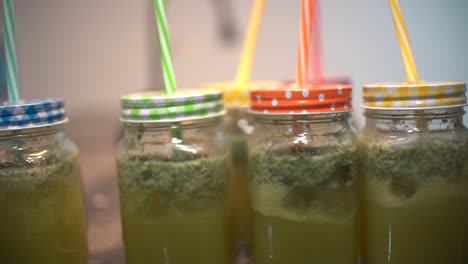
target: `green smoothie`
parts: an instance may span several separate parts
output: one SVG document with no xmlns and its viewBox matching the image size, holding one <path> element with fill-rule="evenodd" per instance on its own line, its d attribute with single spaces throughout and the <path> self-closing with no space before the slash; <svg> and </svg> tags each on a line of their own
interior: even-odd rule
<svg viewBox="0 0 468 264">
<path fill-rule="evenodd" d="M 228 230 L 229 246 L 232 258 L 236 259 L 242 263 L 240 260 L 250 258 L 250 248 L 252 237 L 252 220 L 250 206 L 249 177 L 248 138 L 248 131 L 253 129 L 249 123 L 246 108 L 228 108 L 228 112 L 224 119 L 224 134 L 226 139 L 229 156 L 228 163 L 229 168 L 227 205 L 228 213 Z"/>
<path fill-rule="evenodd" d="M 254 212 L 254 235 L 253 250 L 254 264 L 282 264 L 286 263 L 303 264 L 315 263 L 346 264 L 354 264 L 357 260 L 356 237 L 356 217 L 357 189 L 353 163 L 354 159 L 354 149 L 350 147 L 320 148 L 302 147 L 296 147 L 288 149 L 271 149 L 267 145 L 253 148 L 250 155 L 252 164 L 252 208 Z"/>
<path fill-rule="evenodd" d="M 127 264 L 188 264 L 221 264 L 228 263 L 229 259 L 225 221 L 226 213 L 225 208 L 226 174 L 225 159 L 206 157 L 191 157 L 185 156 L 185 161 L 162 160 L 161 158 L 152 156 L 132 156 L 123 154 L 118 161 L 118 166 L 121 201 L 121 210 L 123 226 L 123 233 L 126 249 Z"/>
<path fill-rule="evenodd" d="M 410 143 L 396 145 L 389 143 L 372 143 L 361 147 L 362 172 L 365 180 L 363 199 L 366 248 L 365 261 L 370 264 L 390 263 L 395 264 L 461 264 L 468 263 L 468 141 L 462 142 L 450 142 L 446 140 L 432 139 L 422 137 Z"/>
<path fill-rule="evenodd" d="M 229 178 L 228 201 L 228 207 L 229 211 L 228 216 L 228 222 L 229 234 L 231 243 L 230 248 L 234 251 L 230 254 L 234 256 L 244 256 L 249 255 L 251 241 L 252 229 L 250 204 L 249 181 L 248 173 L 249 174 L 247 150 L 247 140 L 245 135 L 232 135 L 230 141 L 231 151 L 230 149 Z"/>
<path fill-rule="evenodd" d="M 87 264 L 87 244 L 86 227 L 79 168 L 75 157 L 67 159 L 53 157 L 49 157 L 44 162 L 24 163 L 17 164 L 12 162 L 0 163 L 0 210 L 1 214 L 0 227 L 0 263 L 9 264 L 31 263 L 38 264 Z"/>
</svg>

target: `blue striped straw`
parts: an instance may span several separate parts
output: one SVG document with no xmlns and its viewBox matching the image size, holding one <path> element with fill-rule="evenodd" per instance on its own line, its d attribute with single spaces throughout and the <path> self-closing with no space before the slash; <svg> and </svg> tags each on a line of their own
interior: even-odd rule
<svg viewBox="0 0 468 264">
<path fill-rule="evenodd" d="M 3 21 L 5 41 L 5 49 L 7 64 L 7 83 L 8 87 L 9 99 L 12 103 L 16 103 L 19 99 L 19 82 L 17 66 L 16 49 L 16 45 L 15 41 L 16 37 L 14 25 L 14 21 L 13 8 L 11 0 L 4 0 L 3 17 Z"/>
</svg>

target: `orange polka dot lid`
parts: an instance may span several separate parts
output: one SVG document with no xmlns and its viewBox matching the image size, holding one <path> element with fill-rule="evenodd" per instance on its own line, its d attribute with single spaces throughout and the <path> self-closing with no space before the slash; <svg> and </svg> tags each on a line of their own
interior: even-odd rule
<svg viewBox="0 0 468 264">
<path fill-rule="evenodd" d="M 252 89 L 250 94 L 251 104 L 250 112 L 257 114 L 312 114 L 329 113 L 348 112 L 352 110 L 352 86 L 345 84 L 309 84 L 300 88 L 296 83 L 292 84 L 278 84 L 270 86 L 266 88 Z"/>
</svg>

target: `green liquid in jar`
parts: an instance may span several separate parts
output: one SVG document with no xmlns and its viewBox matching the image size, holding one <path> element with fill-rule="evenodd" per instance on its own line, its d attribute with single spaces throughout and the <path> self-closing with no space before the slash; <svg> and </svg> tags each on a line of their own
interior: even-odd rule
<svg viewBox="0 0 468 264">
<path fill-rule="evenodd" d="M 365 243 L 365 262 L 371 264 L 389 263 L 396 264 L 463 264 L 468 262 L 468 142 L 464 143 L 444 142 L 436 140 L 419 140 L 406 145 L 398 147 L 375 143 L 363 149 L 363 171 L 365 178 L 363 205 L 364 209 Z"/>
<path fill-rule="evenodd" d="M 118 163 L 121 203 L 121 209 L 127 264 L 151 263 L 164 264 L 212 264 L 223 264 L 229 262 L 225 220 L 226 215 L 225 206 L 225 194 L 226 184 L 225 159 L 201 158 L 181 162 L 163 161 L 150 157 L 132 157 L 119 159 Z"/>
<path fill-rule="evenodd" d="M 0 263 L 11 264 L 27 263 L 42 264 L 85 264 L 88 260 L 86 226 L 79 168 L 75 158 L 67 160 L 57 160 L 52 164 L 36 165 L 20 167 L 4 164 L 0 165 L 0 210 L 1 214 L 0 227 Z"/>
<path fill-rule="evenodd" d="M 280 264 L 287 263 L 304 264 L 308 263 L 353 264 L 357 262 L 356 230 L 356 211 L 357 195 L 356 181 L 352 168 L 354 151 L 350 148 L 328 149 L 316 149 L 309 148 L 284 152 L 253 149 L 251 155 L 253 167 L 252 178 L 252 208 L 254 212 L 254 232 L 253 253 L 254 263 L 261 264 Z"/>
<path fill-rule="evenodd" d="M 247 150 L 247 140 L 245 135 L 233 135 L 230 140 L 231 150 L 229 169 L 228 211 L 229 231 L 232 254 L 233 256 L 246 257 L 249 255 L 251 241 L 252 231 L 249 185 L 249 174 Z"/>
</svg>

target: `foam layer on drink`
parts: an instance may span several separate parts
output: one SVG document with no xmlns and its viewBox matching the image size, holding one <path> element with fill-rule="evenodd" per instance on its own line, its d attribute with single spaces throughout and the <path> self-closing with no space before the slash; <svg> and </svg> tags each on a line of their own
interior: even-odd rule
<svg viewBox="0 0 468 264">
<path fill-rule="evenodd" d="M 48 157 L 43 161 L 27 163 L 23 161 L 17 163 L 13 162 L 0 163 L 0 188 L 4 191 L 3 193 L 23 191 L 30 191 L 38 187 L 42 187 L 56 183 L 62 183 L 68 181 L 72 176 L 75 177 L 74 172 L 79 170 L 77 167 L 77 157 L 76 153 L 69 158 L 60 160 L 57 156 L 52 156 Z"/>
<path fill-rule="evenodd" d="M 312 148 L 280 150 L 269 150 L 264 147 L 252 150 L 251 157 L 252 157 L 253 175 L 252 183 L 253 207 L 256 211 L 264 215 L 282 217 L 293 221 L 338 222 L 354 217 L 356 202 L 356 178 L 353 169 L 353 161 L 354 151 L 353 147 L 331 148 Z"/>
<path fill-rule="evenodd" d="M 432 189 L 439 189 L 447 185 L 443 182 L 457 182 L 463 179 L 468 180 L 468 164 L 466 161 L 468 157 L 468 141 L 461 141 L 449 142 L 435 138 L 424 137 L 413 142 L 397 145 L 398 142 L 378 143 L 374 143 L 361 147 L 362 166 L 363 172 L 366 176 L 368 182 L 381 181 L 375 187 L 387 186 L 393 195 L 401 199 L 409 199 L 416 195 L 419 189 L 422 185 L 426 185 L 427 189 L 430 184 Z M 439 184 L 432 184 L 432 182 L 439 182 Z"/>
<path fill-rule="evenodd" d="M 141 203 L 135 203 L 135 206 L 142 205 L 149 203 L 160 203 L 162 207 L 170 205 L 182 208 L 196 208 L 198 202 L 203 206 L 223 198 L 227 182 L 227 176 L 225 158 L 201 157 L 197 159 L 179 162 L 171 161 L 164 161 L 152 156 L 124 156 L 118 160 L 118 169 L 121 189 L 126 191 L 122 193 L 125 199 L 125 192 L 131 192 L 135 193 L 131 199 L 134 201 L 136 193 L 141 199 Z"/>
</svg>

